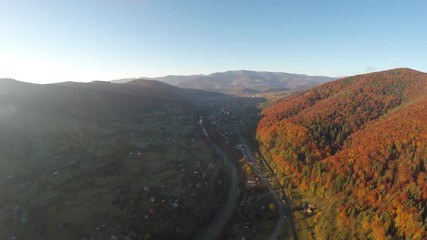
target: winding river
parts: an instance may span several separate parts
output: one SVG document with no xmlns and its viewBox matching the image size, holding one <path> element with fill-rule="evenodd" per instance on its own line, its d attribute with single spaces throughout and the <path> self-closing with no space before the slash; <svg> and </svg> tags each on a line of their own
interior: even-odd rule
<svg viewBox="0 0 427 240">
<path fill-rule="evenodd" d="M 206 138 L 213 147 L 223 162 L 224 165 L 228 171 L 230 181 L 229 181 L 227 198 L 224 205 L 213 219 L 209 226 L 201 230 L 199 234 L 196 237 L 197 240 L 209 240 L 218 238 L 221 235 L 222 231 L 232 215 L 236 206 L 238 184 L 239 178 L 237 173 L 237 169 L 235 165 L 221 148 L 216 144 L 212 140 L 203 124 L 203 119 L 200 115 L 199 125 L 200 124 L 202 131 Z"/>
</svg>

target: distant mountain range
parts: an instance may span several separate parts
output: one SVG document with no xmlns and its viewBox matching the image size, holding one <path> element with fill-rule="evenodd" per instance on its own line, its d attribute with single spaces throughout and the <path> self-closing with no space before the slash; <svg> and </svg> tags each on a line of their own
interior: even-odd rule
<svg viewBox="0 0 427 240">
<path fill-rule="evenodd" d="M 260 92 L 291 89 L 303 89 L 333 80 L 334 78 L 322 76 L 308 76 L 308 75 L 279 72 L 250 71 L 246 70 L 238 70 L 236 71 L 231 71 L 214 73 L 207 75 L 197 75 L 181 76 L 171 75 L 163 77 L 151 78 L 141 78 L 144 79 L 157 80 L 163 82 L 182 88 L 196 89 L 226 93 Z M 138 79 L 136 78 L 129 78 L 127 79 L 114 80 L 111 82 L 120 83 L 124 83 Z"/>
</svg>

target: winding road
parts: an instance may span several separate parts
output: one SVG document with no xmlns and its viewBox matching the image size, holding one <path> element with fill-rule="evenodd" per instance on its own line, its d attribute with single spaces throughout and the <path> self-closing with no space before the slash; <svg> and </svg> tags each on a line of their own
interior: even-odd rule
<svg viewBox="0 0 427 240">
<path fill-rule="evenodd" d="M 243 152 L 247 159 L 251 162 L 262 181 L 267 187 L 269 192 L 273 194 L 276 204 L 278 208 L 279 217 L 270 239 L 272 240 L 276 240 L 279 236 L 283 229 L 284 223 L 285 212 L 280 198 L 274 189 L 269 183 L 267 179 L 258 165 L 255 158 L 246 142 L 241 135 L 241 134 L 238 130 L 237 133 L 239 136 L 240 141 L 243 146 Z"/>
<path fill-rule="evenodd" d="M 195 239 L 200 240 L 209 240 L 218 238 L 221 235 L 222 231 L 232 215 L 236 206 L 238 185 L 239 179 L 236 166 L 219 146 L 213 142 L 203 124 L 203 118 L 200 116 L 199 122 L 202 132 L 208 141 L 213 147 L 222 160 L 224 165 L 228 171 L 230 179 L 227 198 L 223 208 L 220 211 L 214 218 L 211 224 L 204 229 L 197 235 Z M 243 153 L 246 157 L 254 166 L 263 183 L 267 186 L 269 192 L 273 194 L 278 210 L 278 219 L 270 239 L 274 240 L 278 239 L 279 235 L 283 230 L 285 216 L 290 220 L 293 240 L 298 240 L 292 219 L 291 210 L 287 196 L 283 191 L 288 210 L 286 213 L 281 200 L 275 189 L 271 185 L 258 165 L 254 156 L 253 155 L 251 150 L 238 129 L 233 128 L 229 128 L 229 130 L 238 134 L 241 143 L 243 147 Z M 270 171 L 272 170 L 267 164 Z"/>
<path fill-rule="evenodd" d="M 269 170 L 274 177 L 280 188 L 283 193 L 284 199 L 286 203 L 287 209 L 287 216 L 290 222 L 291 232 L 292 230 L 292 236 L 294 240 L 298 240 L 298 236 L 296 231 L 292 216 L 292 211 L 289 199 L 286 193 L 284 186 L 281 186 L 279 181 L 275 175 L 274 176 L 274 172 L 270 165 L 268 163 L 266 159 L 261 155 L 262 160 Z"/>
</svg>

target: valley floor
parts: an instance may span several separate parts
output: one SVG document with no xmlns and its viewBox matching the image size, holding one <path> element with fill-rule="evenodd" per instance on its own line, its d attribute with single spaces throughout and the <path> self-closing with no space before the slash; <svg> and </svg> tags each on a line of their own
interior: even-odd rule
<svg viewBox="0 0 427 240">
<path fill-rule="evenodd" d="M 8 168 L 3 168 L 0 183 L 2 194 L 0 198 L 0 239 L 135 239 L 139 236 L 157 239 L 185 239 L 192 235 L 196 229 L 204 226 L 218 209 L 226 195 L 222 190 L 225 182 L 222 164 L 211 151 L 191 114 L 177 106 L 164 105 L 162 109 L 147 114 L 135 121 L 111 121 L 96 125 L 60 119 L 47 119 L 57 123 L 43 126 L 39 133 L 34 133 L 31 140 L 34 144 L 30 151 L 25 145 L 7 158 L 3 157 L 0 161 L 8 161 Z M 25 128 L 26 123 L 17 121 L 15 126 Z"/>
<path fill-rule="evenodd" d="M 230 96 L 202 100 L 196 112 L 204 117 L 204 129 L 200 126 L 194 113 L 177 104 L 165 103 L 159 108 L 128 118 L 111 117 L 100 122 L 93 122 L 29 112 L 9 122 L 1 122 L 0 129 L 9 129 L 0 139 L 0 144 L 6 144 L 13 136 L 15 148 L 0 156 L 1 174 L 0 185 L 2 192 L 0 199 L 0 239 L 79 239 L 84 240 L 97 239 L 120 240 L 143 239 L 239 239 L 293 239 L 292 216 L 283 191 L 275 185 L 274 179 L 258 154 L 252 140 L 258 118 L 259 104 L 265 101 L 262 97 L 236 97 Z"/>
</svg>

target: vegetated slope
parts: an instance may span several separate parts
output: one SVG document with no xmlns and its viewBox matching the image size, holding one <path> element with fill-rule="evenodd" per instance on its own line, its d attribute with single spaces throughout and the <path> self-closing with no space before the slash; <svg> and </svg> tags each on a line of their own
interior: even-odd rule
<svg viewBox="0 0 427 240">
<path fill-rule="evenodd" d="M 284 184 L 293 184 L 304 196 L 313 196 L 327 203 L 314 218 L 318 218 L 315 230 L 316 237 L 327 239 L 405 239 L 426 239 L 427 191 L 427 74 L 409 69 L 395 69 L 387 71 L 355 76 L 324 84 L 299 95 L 279 101 L 269 108 L 263 111 L 263 117 L 258 126 L 257 135 L 263 155 L 269 160 Z"/>
<path fill-rule="evenodd" d="M 192 101 L 218 95 L 194 90 L 184 90 L 156 81 L 137 80 L 127 84 L 114 84 L 106 82 L 78 83 L 66 83 L 43 85 L 24 83 L 9 79 L 0 79 L 0 239 L 103 239 L 121 235 L 121 238 L 141 238 L 146 236 L 155 239 L 188 239 L 207 223 L 219 207 L 208 203 L 222 201 L 224 194 L 217 182 L 224 174 L 200 131 Z M 183 191 L 194 180 L 195 169 L 206 174 L 203 188 L 193 187 L 191 196 Z"/>
<path fill-rule="evenodd" d="M 256 71 L 241 70 L 237 71 L 231 71 L 216 73 L 214 73 L 207 75 L 175 76 L 169 76 L 154 78 L 156 80 L 160 81 L 182 88 L 186 88 L 204 90 L 228 93 L 255 92 L 275 90 L 296 89 L 311 87 L 325 82 L 333 80 L 333 78 L 320 76 L 309 76 L 301 74 L 294 74 L 278 72 L 264 72 Z M 123 79 L 112 81 L 115 82 L 121 83 L 131 81 L 135 80 L 131 78 L 129 79 Z"/>
<path fill-rule="evenodd" d="M 0 79 L 0 158 L 13 153 L 13 149 L 20 145 L 37 146 L 37 135 L 49 135 L 48 130 L 50 126 L 75 125 L 95 124 L 99 126 L 110 125 L 114 122 L 135 122 L 144 117 L 145 114 L 161 108 L 163 103 L 171 103 L 187 109 L 188 114 L 192 114 L 190 99 L 185 97 L 183 90 L 160 82 L 139 80 L 130 84 L 114 84 L 106 82 L 78 83 L 69 82 L 65 83 L 41 85 L 21 82 L 10 79 Z M 68 131 L 66 128 L 62 130 L 54 130 L 61 134 Z M 40 132 L 35 135 L 33 131 Z"/>
<path fill-rule="evenodd" d="M 191 104 L 192 100 L 184 90 L 160 82 L 139 80 L 126 84 L 114 84 L 106 82 L 78 83 L 65 83 L 42 85 L 19 82 L 11 79 L 0 79 L 0 158 L 13 154 L 14 148 L 24 145 L 28 146 L 23 149 L 39 145 L 38 136 L 46 136 L 50 134 L 48 129 L 58 126 L 72 126 L 78 129 L 82 126 L 92 124 L 114 129 L 113 122 L 134 124 L 141 121 L 146 114 L 163 108 L 163 104 L 174 104 L 179 108 L 184 108 L 189 115 L 195 114 Z M 59 135 L 70 131 L 67 129 L 55 129 L 55 134 Z"/>
</svg>

